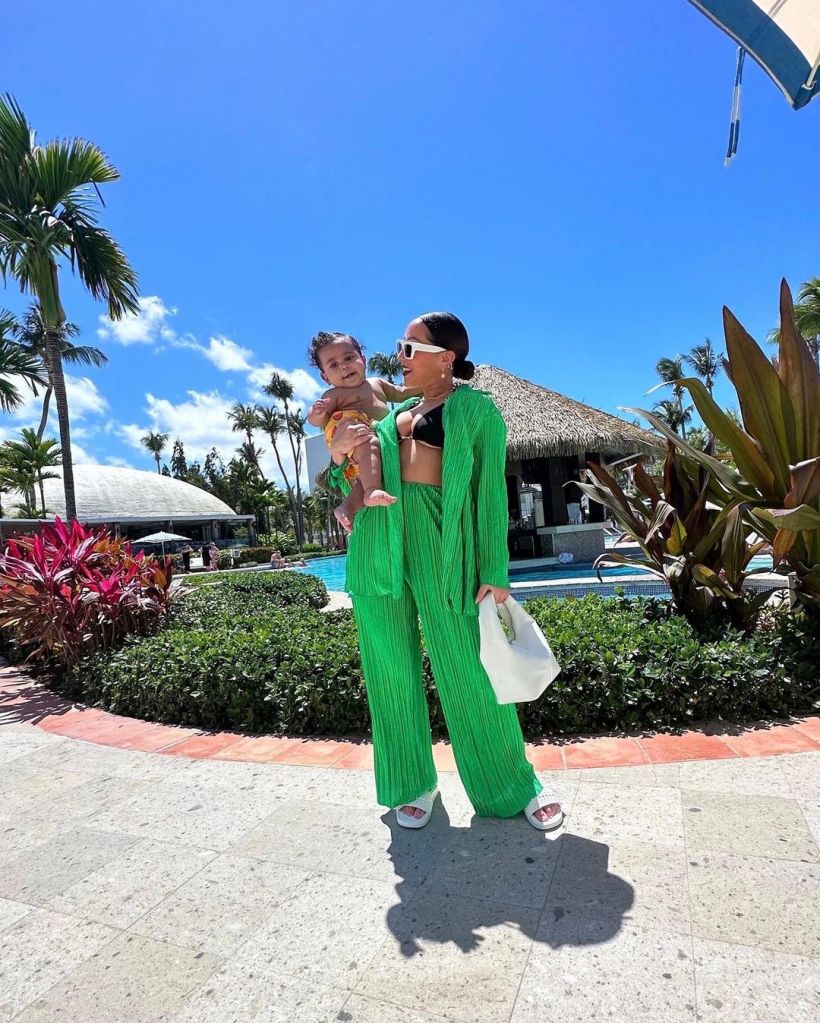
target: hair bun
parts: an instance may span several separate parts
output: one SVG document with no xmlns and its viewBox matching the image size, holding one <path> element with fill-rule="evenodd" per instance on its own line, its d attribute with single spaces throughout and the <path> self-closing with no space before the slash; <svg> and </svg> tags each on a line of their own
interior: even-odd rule
<svg viewBox="0 0 820 1023">
<path fill-rule="evenodd" d="M 472 361 L 462 358 L 458 358 L 454 361 L 453 370 L 453 374 L 457 379 L 468 380 L 472 379 L 475 373 L 475 366 Z"/>
</svg>

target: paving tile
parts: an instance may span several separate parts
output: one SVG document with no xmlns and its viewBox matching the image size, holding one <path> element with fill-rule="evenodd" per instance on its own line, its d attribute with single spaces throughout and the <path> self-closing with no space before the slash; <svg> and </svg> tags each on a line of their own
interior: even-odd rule
<svg viewBox="0 0 820 1023">
<path fill-rule="evenodd" d="M 669 787 L 633 786 L 620 786 L 609 784 L 581 783 L 565 827 L 569 832 L 589 839 L 614 843 L 651 841 L 662 834 L 664 844 L 684 846 L 684 838 L 680 791 Z"/>
<path fill-rule="evenodd" d="M 677 765 L 680 788 L 695 790 L 790 798 L 792 794 L 788 780 L 780 765 L 780 758 L 772 757 L 745 758 L 705 761 L 692 761 Z"/>
<path fill-rule="evenodd" d="M 28 727 L 14 730 L 7 726 L 0 729 L 0 763 L 7 764 L 20 758 L 24 758 L 41 750 L 64 744 L 65 740 L 55 736 L 48 735 L 35 728 Z"/>
<path fill-rule="evenodd" d="M 213 754 L 213 760 L 236 760 L 245 762 L 266 763 L 296 746 L 302 740 L 294 739 L 286 739 L 275 737 L 246 737 L 227 745 Z"/>
<path fill-rule="evenodd" d="M 225 854 L 209 862 L 196 874 L 166 897 L 131 927 L 132 931 L 155 939 L 224 957 L 232 955 L 242 942 L 270 918 L 274 909 L 308 878 L 308 872 L 281 864 Z"/>
<path fill-rule="evenodd" d="M 119 856 L 49 900 L 49 907 L 60 912 L 101 922 L 117 928 L 127 928 L 209 863 L 217 855 L 214 851 L 186 848 L 145 840 L 136 843 Z"/>
<path fill-rule="evenodd" d="M 24 811 L 35 802 L 44 799 L 57 799 L 70 790 L 87 784 L 95 779 L 93 774 L 68 770 L 60 771 L 37 771 L 20 780 L 3 791 L 2 800 L 4 811 L 8 813 Z"/>
<path fill-rule="evenodd" d="M 390 924 L 394 936 L 384 943 L 368 967 L 354 993 L 396 1004 L 422 1014 L 426 1012 L 469 1023 L 496 1023 L 509 1018 L 529 954 L 539 914 L 531 909 L 433 891 L 421 892 Z"/>
<path fill-rule="evenodd" d="M 475 819 L 469 828 L 450 829 L 449 839 L 429 873 L 423 888 L 443 891 L 452 896 L 466 896 L 522 906 L 540 910 L 546 899 L 549 886 L 558 859 L 560 843 L 548 840 L 545 834 L 536 830 L 523 818 L 500 822 Z"/>
<path fill-rule="evenodd" d="M 273 911 L 269 920 L 240 950 L 234 959 L 253 969 L 273 965 L 283 974 L 322 986 L 352 989 L 379 948 L 397 927 L 405 904 L 413 899 L 416 889 L 406 884 L 400 886 L 363 879 L 323 874 L 311 877 Z"/>
<path fill-rule="evenodd" d="M 5 761 L 0 761 L 2 768 L 0 772 L 0 800 L 5 791 L 15 788 L 38 773 L 36 765 L 32 765 L 29 757 L 21 752 L 16 758 Z"/>
<path fill-rule="evenodd" d="M 574 941 L 565 937 L 555 946 L 549 925 L 538 932 L 511 1019 L 511 1023 L 542 1023 L 546 1020 L 589 1021 L 601 1019 L 628 1020 L 632 1023 L 695 1023 L 695 981 L 690 938 L 681 934 L 627 927 L 610 936 L 605 927 L 598 937 L 585 932 Z"/>
<path fill-rule="evenodd" d="M 271 762 L 276 763 L 322 767 L 330 766 L 340 760 L 349 750 L 347 744 L 334 741 L 304 740 L 297 740 L 294 744 L 289 746 L 272 758 Z"/>
<path fill-rule="evenodd" d="M 380 815 L 372 809 L 310 803 L 310 814 L 316 821 L 336 819 L 337 827 L 324 842 L 319 842 L 320 853 L 317 863 L 318 870 L 382 881 L 406 881 L 413 885 L 420 884 L 428 874 L 455 831 L 438 804 L 432 818 L 422 830 L 403 829 L 396 823 L 395 815 L 388 811 Z"/>
<path fill-rule="evenodd" d="M 121 749 L 149 752 L 158 752 L 196 734 L 195 729 L 166 725 L 158 723 L 136 722 L 132 728 L 124 727 L 121 732 L 116 734 L 116 742 L 110 743 Z"/>
<path fill-rule="evenodd" d="M 664 845 L 654 841 L 629 842 L 607 845 L 568 834 L 560 841 L 560 857 L 552 878 L 542 920 L 548 923 L 552 940 L 571 942 L 584 934 L 596 935 L 603 929 L 613 936 L 624 926 L 656 929 L 670 933 L 690 934 L 686 851 L 683 847 Z"/>
<path fill-rule="evenodd" d="M 451 744 L 440 742 L 433 745 L 433 757 L 436 770 L 440 772 L 457 772 L 457 767 L 453 750 Z"/>
<path fill-rule="evenodd" d="M 171 758 L 159 757 L 155 754 L 136 751 L 127 751 L 80 740 L 66 739 L 53 742 L 33 755 L 31 759 L 44 769 L 67 769 L 125 778 L 135 781 L 156 782 L 165 781 L 188 768 L 188 762 Z"/>
<path fill-rule="evenodd" d="M 814 716 L 812 717 L 800 718 L 795 720 L 792 726 L 802 733 L 813 739 L 816 743 L 820 744 L 820 717 Z"/>
<path fill-rule="evenodd" d="M 242 963 L 230 962 L 216 972 L 189 997 L 180 1013 L 174 1017 L 173 1023 L 311 1023 L 332 1023 L 349 1018 L 341 1015 L 341 1010 L 351 993 L 347 990 L 327 988 L 282 975 L 275 964 L 256 964 L 252 967 Z M 388 1023 L 383 1017 L 378 1023 Z"/>
<path fill-rule="evenodd" d="M 526 758 L 532 764 L 536 771 L 556 771 L 564 769 L 564 760 L 561 746 L 547 743 L 543 744 L 528 744 L 526 750 Z"/>
<path fill-rule="evenodd" d="M 695 938 L 694 945 L 698 1017 L 704 1023 L 815 1023 L 820 1016 L 820 963 L 817 959 L 773 952 L 767 950 Z"/>
<path fill-rule="evenodd" d="M 755 796 L 738 793 L 681 791 L 687 844 L 690 848 L 728 852 L 740 855 L 762 856 L 820 862 L 820 851 L 806 825 L 802 812 L 794 800 L 770 796 Z"/>
<path fill-rule="evenodd" d="M 30 913 L 34 910 L 30 905 L 10 900 L 0 898 L 0 930 L 11 925 Z"/>
<path fill-rule="evenodd" d="M 579 744 L 569 743 L 563 747 L 564 762 L 568 768 L 597 767 L 610 767 L 647 764 L 647 757 L 638 742 L 634 738 L 602 737 L 587 740 Z"/>
<path fill-rule="evenodd" d="M 635 766 L 609 767 L 592 767 L 576 772 L 580 783 L 612 784 L 630 786 L 666 787 L 677 788 L 681 764 L 673 763 L 645 764 Z"/>
<path fill-rule="evenodd" d="M 234 732 L 221 732 L 219 733 L 195 734 L 164 750 L 167 755 L 195 758 L 210 758 L 216 753 L 241 740 L 243 736 Z"/>
<path fill-rule="evenodd" d="M 689 760 L 730 758 L 738 755 L 719 737 L 692 730 L 679 735 L 667 734 L 659 734 L 649 737 L 641 737 L 638 741 L 651 763 L 677 762 Z"/>
<path fill-rule="evenodd" d="M 98 1023 L 161 1023 L 181 1009 L 189 992 L 214 972 L 222 963 L 215 957 L 155 941 L 135 934 L 122 933 L 98 953 L 67 976 L 18 1017 L 19 1023 L 64 1023 L 68 1020 Z"/>
<path fill-rule="evenodd" d="M 105 945 L 117 936 L 117 931 L 95 922 L 75 919 L 61 914 L 39 909 L 35 909 L 0 932 L 0 1011 L 12 1014 L 18 1012 L 35 999 L 44 994 L 68 972 L 96 953 Z"/>
<path fill-rule="evenodd" d="M 820 812 L 820 753 L 806 752 L 792 755 L 776 757 L 775 761 L 786 778 L 792 794 L 798 801 L 802 807 L 810 812 Z"/>
<path fill-rule="evenodd" d="M 738 735 L 729 735 L 725 737 L 726 744 L 741 757 L 757 756 L 808 751 L 820 752 L 817 742 L 804 733 L 795 728 L 788 726 L 773 725 L 743 732 Z"/>
<path fill-rule="evenodd" d="M 349 998 L 344 1005 L 343 1011 L 337 1016 L 335 1020 L 351 1023 L 448 1023 L 445 1017 L 408 1009 L 391 1003 L 362 996 L 354 993 Z"/>
<path fill-rule="evenodd" d="M 335 768 L 352 769 L 361 769 L 372 770 L 374 765 L 374 753 L 372 744 L 366 743 L 354 744 L 352 749 L 340 760 L 333 765 Z"/>
<path fill-rule="evenodd" d="M 342 805 L 292 801 L 279 807 L 270 815 L 243 834 L 230 848 L 230 853 L 311 869 L 316 868 L 345 837 L 344 818 L 347 808 Z"/>
<path fill-rule="evenodd" d="M 83 730 L 92 728 L 112 718 L 107 712 L 93 708 L 77 708 L 66 702 L 63 709 L 46 715 L 37 721 L 37 727 L 43 731 L 58 734 L 77 736 L 83 734 Z"/>
<path fill-rule="evenodd" d="M 820 916 L 817 912 L 817 893 L 820 882 L 820 865 L 772 858 L 735 856 L 725 853 L 700 851 L 689 848 L 688 870 L 690 903 L 693 934 L 706 939 L 729 942 L 808 956 L 820 956 Z"/>
<path fill-rule="evenodd" d="M 57 835 L 44 843 L 0 862 L 0 896 L 37 905 L 42 905 L 74 883 L 125 851 L 135 842 L 131 836 L 101 833 L 82 828 Z"/>
</svg>

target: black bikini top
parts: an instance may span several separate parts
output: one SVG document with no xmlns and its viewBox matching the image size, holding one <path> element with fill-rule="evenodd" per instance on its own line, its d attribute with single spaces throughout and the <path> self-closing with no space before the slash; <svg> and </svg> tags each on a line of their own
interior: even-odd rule
<svg viewBox="0 0 820 1023">
<path fill-rule="evenodd" d="M 443 448 L 444 444 L 443 413 L 443 403 L 420 416 L 414 422 L 411 435 L 406 437 L 399 432 L 397 423 L 397 433 L 400 441 L 412 438 L 437 448 Z"/>
</svg>

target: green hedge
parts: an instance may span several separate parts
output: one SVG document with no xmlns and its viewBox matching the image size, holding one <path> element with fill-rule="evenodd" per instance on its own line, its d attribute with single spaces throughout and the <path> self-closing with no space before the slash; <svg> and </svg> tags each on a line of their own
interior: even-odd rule
<svg viewBox="0 0 820 1023">
<path fill-rule="evenodd" d="M 153 636 L 133 639 L 113 655 L 91 657 L 61 683 L 72 698 L 122 714 L 205 728 L 293 734 L 367 734 L 369 724 L 352 612 L 319 613 L 327 598 L 323 584 L 312 576 L 290 574 L 237 576 L 184 598 L 170 616 L 167 629 Z M 532 600 L 527 606 L 544 629 L 564 670 L 540 700 L 519 707 L 527 737 L 627 729 L 673 727 L 719 718 L 736 722 L 816 710 L 820 706 L 815 669 L 820 660 L 820 628 L 809 632 L 796 618 L 785 615 L 772 620 L 770 629 L 749 636 L 736 632 L 702 637 L 663 600 L 608 600 L 590 595 L 579 600 Z M 446 734 L 425 653 L 422 670 L 434 735 Z"/>
</svg>

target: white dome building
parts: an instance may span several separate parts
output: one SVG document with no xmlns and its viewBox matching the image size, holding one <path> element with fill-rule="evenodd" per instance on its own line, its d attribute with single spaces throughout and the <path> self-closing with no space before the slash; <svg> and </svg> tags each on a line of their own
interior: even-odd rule
<svg viewBox="0 0 820 1023">
<path fill-rule="evenodd" d="M 91 525 L 105 524 L 118 534 L 132 539 L 162 530 L 181 534 L 194 541 L 230 540 L 238 526 L 247 529 L 252 543 L 255 524 L 254 515 L 238 515 L 226 504 L 214 496 L 188 483 L 153 472 L 105 465 L 74 464 L 74 475 L 77 517 L 81 522 Z M 2 493 L 2 533 L 7 540 L 14 532 L 29 532 L 44 520 L 9 517 L 24 500 L 20 493 Z M 59 466 L 52 471 L 59 474 L 57 478 L 44 480 L 43 487 L 48 521 L 57 516 L 65 520 L 66 513 L 62 475 Z M 36 503 L 40 506 L 39 486 Z"/>
</svg>

